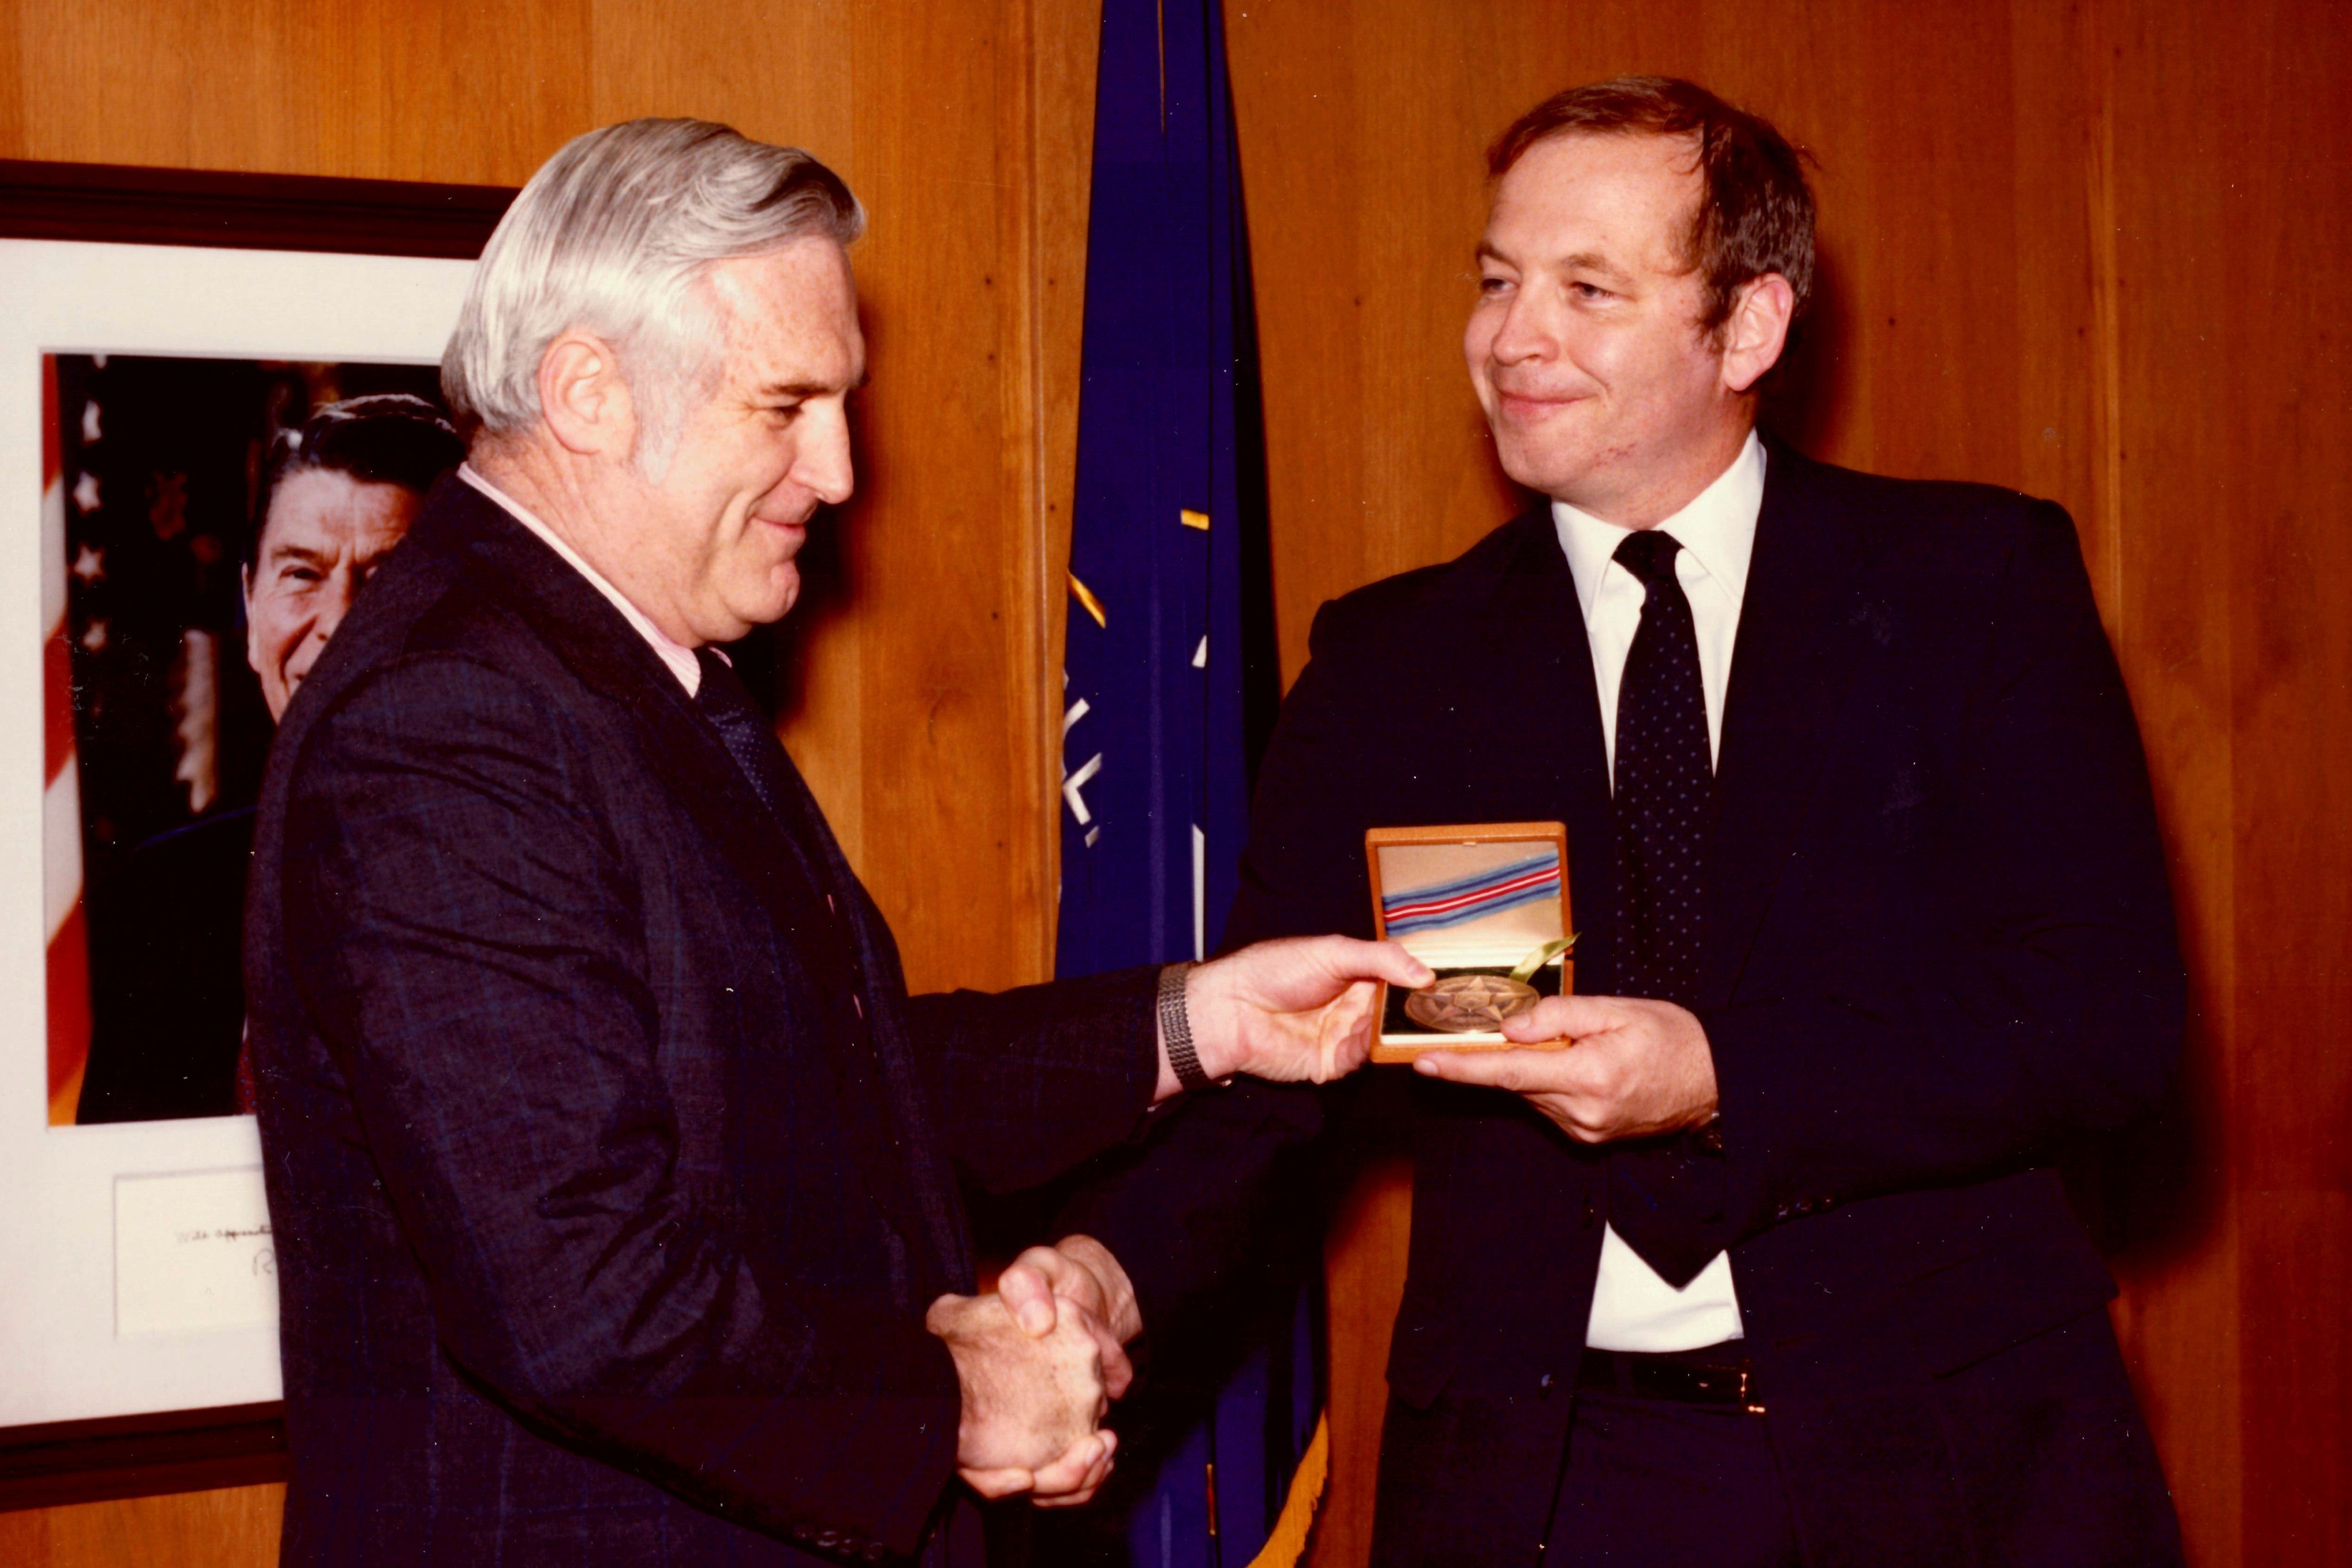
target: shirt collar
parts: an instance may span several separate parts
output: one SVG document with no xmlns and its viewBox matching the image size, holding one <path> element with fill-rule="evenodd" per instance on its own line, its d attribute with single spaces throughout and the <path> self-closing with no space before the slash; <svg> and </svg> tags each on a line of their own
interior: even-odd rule
<svg viewBox="0 0 2352 1568">
<path fill-rule="evenodd" d="M 1767 454 L 1753 428 L 1732 463 L 1685 507 L 1659 524 L 1725 589 L 1735 605 L 1742 601 L 1764 489 Z M 1556 530 L 1576 583 L 1580 606 L 1589 623 L 1600 585 L 1619 545 L 1633 531 L 1606 522 L 1557 499 L 1550 505 Z"/>
<path fill-rule="evenodd" d="M 701 675 L 695 651 L 669 637 L 542 521 L 486 478 L 469 463 L 462 463 L 457 471 L 459 478 L 504 509 L 597 589 L 646 642 L 692 697 L 698 694 Z"/>
</svg>

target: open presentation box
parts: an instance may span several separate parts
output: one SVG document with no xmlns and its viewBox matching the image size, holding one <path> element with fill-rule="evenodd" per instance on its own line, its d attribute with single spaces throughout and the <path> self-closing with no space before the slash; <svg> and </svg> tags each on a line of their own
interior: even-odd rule
<svg viewBox="0 0 2352 1568">
<path fill-rule="evenodd" d="M 1380 1033 L 1370 1056 L 1374 1062 L 1407 1062 L 1425 1049 L 1497 1049 L 1513 1046 L 1500 1032 L 1501 1019 L 1546 997 L 1573 990 L 1573 952 L 1565 826 L 1557 822 L 1371 828 L 1365 837 L 1377 932 L 1395 940 L 1436 972 L 1437 983 L 1419 993 L 1381 985 Z"/>
</svg>

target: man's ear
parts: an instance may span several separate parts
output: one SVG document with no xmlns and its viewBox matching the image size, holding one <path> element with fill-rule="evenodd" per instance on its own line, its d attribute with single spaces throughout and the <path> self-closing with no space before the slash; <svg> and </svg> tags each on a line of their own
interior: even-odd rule
<svg viewBox="0 0 2352 1568">
<path fill-rule="evenodd" d="M 615 352 L 604 339 L 577 331 L 558 335 L 543 353 L 538 367 L 537 386 L 542 415 L 550 432 L 566 450 L 575 455 L 625 459 L 633 448 L 636 426 L 633 400 Z"/>
<path fill-rule="evenodd" d="M 1722 382 L 1727 390 L 1736 395 L 1747 393 L 1779 361 L 1785 348 L 1794 312 L 1793 289 L 1784 276 L 1768 272 L 1739 286 L 1734 295 L 1730 314 L 1720 330 Z"/>
</svg>

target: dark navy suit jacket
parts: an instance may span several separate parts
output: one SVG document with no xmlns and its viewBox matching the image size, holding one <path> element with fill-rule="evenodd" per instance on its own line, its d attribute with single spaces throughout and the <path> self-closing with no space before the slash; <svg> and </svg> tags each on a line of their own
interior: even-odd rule
<svg viewBox="0 0 2352 1568">
<path fill-rule="evenodd" d="M 1416 1173 L 1409 1272 L 1392 1344 L 1376 1562 L 1532 1564 L 1552 1505 L 1604 1223 L 1616 1205 L 1669 1193 L 1678 1221 L 1664 1271 L 1679 1279 L 1727 1247 L 1774 1446 L 1812 1563 L 2161 1561 L 2177 1548 L 2160 1478 L 2102 1319 L 2057 1370 L 2010 1374 L 2002 1353 L 2100 1309 L 2114 1290 L 2050 1163 L 2072 1138 L 2139 1118 L 2167 1089 L 2183 1032 L 2183 978 L 2141 746 L 2067 517 L 2058 507 L 1982 487 L 1893 481 L 1822 466 L 1774 444 L 1723 718 L 1699 1008 L 1720 1080 L 1723 1152 L 1669 1154 L 1671 1180 L 1627 1182 L 1623 1153 L 1576 1144 L 1512 1095 L 1414 1079 L 1405 1086 Z M 1615 910 L 1610 790 L 1592 664 L 1577 595 L 1547 509 L 1502 527 L 1457 561 L 1381 582 L 1325 606 L 1263 770 L 1229 943 L 1327 930 L 1371 934 L 1363 832 L 1374 826 L 1560 819 L 1568 825 L 1580 990 L 1611 991 Z M 1147 1325 L 1180 1323 L 1224 1276 L 1285 1142 L 1316 1134 L 1339 1096 L 1247 1086 L 1180 1110 L 1129 1171 L 1083 1201 L 1074 1223 L 1104 1237 L 1138 1279 Z"/>
<path fill-rule="evenodd" d="M 908 999 L 890 932 L 816 816 L 815 843 L 795 848 L 653 651 L 589 583 L 477 490 L 446 480 L 374 579 L 286 715 L 259 812 L 247 952 L 268 1182 L 280 1269 L 283 1355 L 293 1459 L 284 1560 L 300 1563 L 763 1563 L 959 1555 L 938 1522 L 951 1508 L 960 1397 L 951 1360 L 921 1320 L 935 1295 L 973 1287 L 954 1167 L 992 1186 L 1029 1185 L 1126 1135 L 1150 1100 L 1155 1067 L 1149 973 L 1004 994 Z"/>
</svg>

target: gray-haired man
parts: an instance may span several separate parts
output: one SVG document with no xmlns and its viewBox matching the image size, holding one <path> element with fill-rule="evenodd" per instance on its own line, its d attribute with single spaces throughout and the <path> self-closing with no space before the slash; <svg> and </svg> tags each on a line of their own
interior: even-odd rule
<svg viewBox="0 0 2352 1568">
<path fill-rule="evenodd" d="M 808 521 L 853 485 L 844 402 L 865 369 L 847 250 L 864 220 L 847 189 L 815 160 L 694 121 L 635 121 L 579 138 L 532 179 L 486 251 L 445 363 L 445 385 L 471 441 L 468 466 L 437 489 L 289 708 L 261 809 L 247 944 L 265 1148 L 282 1278 L 287 1397 L 295 1462 L 285 1541 L 289 1563 L 688 1563 L 973 1558 L 975 1537 L 954 1487 L 1083 1500 L 1108 1469 L 1113 1442 L 1096 1426 L 1124 1364 L 1104 1321 L 1033 1284 L 1020 1312 L 977 1297 L 952 1169 L 997 1186 L 1031 1184 L 1121 1138 L 1155 1101 L 1229 1073 L 1326 1078 L 1362 1059 L 1370 975 L 1422 978 L 1395 949 L 1331 938 L 1267 946 L 1212 964 L 991 995 L 907 998 L 891 936 L 717 645 L 790 610 Z"/>
</svg>

